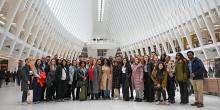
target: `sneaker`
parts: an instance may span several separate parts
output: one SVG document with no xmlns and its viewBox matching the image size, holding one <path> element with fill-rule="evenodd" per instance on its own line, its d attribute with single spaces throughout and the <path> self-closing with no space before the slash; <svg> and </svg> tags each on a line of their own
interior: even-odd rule
<svg viewBox="0 0 220 110">
<path fill-rule="evenodd" d="M 23 105 L 27 105 L 28 104 L 25 100 L 25 102 L 20 103 Z"/>
<path fill-rule="evenodd" d="M 160 101 L 158 101 L 157 100 L 156 105 L 159 105 L 160 103 Z"/>
<path fill-rule="evenodd" d="M 164 101 L 165 106 L 166 105 L 167 105 L 171 104 L 167 101 Z"/>
</svg>

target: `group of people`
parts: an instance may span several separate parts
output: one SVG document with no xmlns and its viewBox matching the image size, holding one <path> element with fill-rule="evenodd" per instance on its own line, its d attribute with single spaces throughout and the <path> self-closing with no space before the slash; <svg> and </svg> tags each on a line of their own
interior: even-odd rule
<svg viewBox="0 0 220 110">
<path fill-rule="evenodd" d="M 10 82 L 14 82 L 16 78 L 16 74 L 17 76 L 16 71 L 12 72 L 8 71 L 7 70 L 5 67 L 1 67 L 0 70 L 0 89 L 5 81 L 5 85 L 8 86 Z"/>
<path fill-rule="evenodd" d="M 133 101 L 140 102 L 144 101 L 149 102 L 156 102 L 157 105 L 162 103 L 166 104 L 175 103 L 175 91 L 177 84 L 180 89 L 180 97 L 181 101 L 180 104 L 189 104 L 189 86 L 192 84 L 195 95 L 195 103 L 190 104 L 199 108 L 204 106 L 203 101 L 203 79 L 207 76 L 207 72 L 201 60 L 194 56 L 194 52 L 191 51 L 187 52 L 188 60 L 184 57 L 182 53 L 177 53 L 175 61 L 170 59 L 172 58 L 165 54 L 161 55 L 160 60 L 154 51 L 149 55 L 142 56 L 138 55 L 129 59 L 125 57 L 102 58 L 98 59 L 94 58 L 89 58 L 86 60 L 74 60 L 72 61 L 55 57 L 51 59 L 50 56 L 40 59 L 29 58 L 25 60 L 25 65 L 18 70 L 21 80 L 21 90 L 23 91 L 22 98 L 22 102 L 25 103 L 30 90 L 33 90 L 33 103 L 38 103 L 42 101 L 51 101 L 78 100 L 82 101 L 89 100 L 98 100 L 102 99 L 107 100 L 111 99 L 116 100 L 120 99 L 120 93 L 124 101 L 135 100 Z M 134 99 L 133 90 L 136 94 Z"/>
</svg>

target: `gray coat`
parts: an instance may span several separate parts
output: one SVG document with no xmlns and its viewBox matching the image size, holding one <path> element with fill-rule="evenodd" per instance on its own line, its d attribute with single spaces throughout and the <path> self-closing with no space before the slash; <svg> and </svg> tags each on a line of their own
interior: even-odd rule
<svg viewBox="0 0 220 110">
<path fill-rule="evenodd" d="M 29 88 L 28 81 L 30 81 L 29 71 L 29 67 L 30 66 L 26 65 L 24 67 L 23 65 L 21 76 L 21 91 L 27 91 Z"/>
<path fill-rule="evenodd" d="M 100 85 L 101 75 L 101 66 L 97 65 L 96 65 L 94 70 L 93 77 L 92 85 L 93 89 L 92 87 L 93 91 L 89 91 L 91 92 L 89 93 L 93 92 L 91 93 L 95 94 L 99 93 L 100 89 Z M 91 88 L 91 83 L 90 86 Z"/>
</svg>

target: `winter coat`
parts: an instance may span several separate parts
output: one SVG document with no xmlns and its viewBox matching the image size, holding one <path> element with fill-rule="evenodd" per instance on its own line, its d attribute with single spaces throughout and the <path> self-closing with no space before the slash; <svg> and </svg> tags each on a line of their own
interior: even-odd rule
<svg viewBox="0 0 220 110">
<path fill-rule="evenodd" d="M 92 92 L 94 94 L 95 94 L 99 93 L 100 89 L 100 85 L 101 75 L 101 67 L 98 65 L 97 64 L 94 68 L 94 69 L 93 75 L 92 86 L 91 85 L 91 84 L 90 82 L 90 87 L 92 87 L 93 87 L 93 89 L 92 90 L 94 91 L 88 91 L 91 93 Z"/>
<path fill-rule="evenodd" d="M 143 77 L 144 77 L 143 69 L 143 65 L 141 64 L 135 65 L 137 64 L 133 64 L 132 69 L 132 80 L 133 88 L 136 90 L 144 90 L 144 81 Z"/>
<path fill-rule="evenodd" d="M 102 66 L 102 71 L 101 86 L 102 90 L 107 90 L 105 89 L 111 90 L 112 86 L 112 68 L 108 66 L 104 66 L 106 65 Z M 107 85 L 108 83 L 108 87 L 107 89 Z"/>
<path fill-rule="evenodd" d="M 175 66 L 175 77 L 176 81 L 179 81 L 188 82 L 190 77 L 189 73 L 189 69 L 187 60 L 183 59 L 185 60 L 176 61 Z"/>
<path fill-rule="evenodd" d="M 28 81 L 32 81 L 30 80 L 31 78 L 29 74 L 30 68 L 28 65 L 24 65 L 26 66 L 23 66 L 22 70 L 21 79 L 21 91 L 26 91 L 30 88 L 29 87 Z"/>
<path fill-rule="evenodd" d="M 188 67 L 192 69 L 192 73 L 196 74 L 195 75 L 195 77 L 193 77 L 193 80 L 201 80 L 205 78 L 203 77 L 207 77 L 207 72 L 205 68 L 203 63 L 199 58 L 195 57 L 192 61 L 191 67 Z"/>
<path fill-rule="evenodd" d="M 56 71 L 56 81 L 61 81 L 62 76 L 62 72 L 63 68 L 61 65 L 58 65 Z M 66 71 L 66 77 L 65 81 L 68 82 L 69 80 L 69 69 L 66 67 L 65 73 Z"/>
<path fill-rule="evenodd" d="M 160 71 L 155 70 L 152 72 L 152 76 L 151 77 L 155 85 L 160 84 L 162 88 L 166 88 L 167 84 L 167 82 L 168 72 L 166 71 L 164 71 L 162 77 L 160 81 L 158 78 L 157 79 L 159 72 Z"/>
<path fill-rule="evenodd" d="M 120 84 L 121 72 L 121 66 L 119 65 L 115 66 L 113 66 L 113 69 L 112 73 L 113 71 L 112 85 L 113 88 L 120 88 Z"/>
</svg>

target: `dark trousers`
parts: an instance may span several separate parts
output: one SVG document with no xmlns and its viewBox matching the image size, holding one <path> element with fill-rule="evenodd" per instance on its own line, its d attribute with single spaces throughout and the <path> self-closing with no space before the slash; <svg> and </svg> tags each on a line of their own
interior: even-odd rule
<svg viewBox="0 0 220 110">
<path fill-rule="evenodd" d="M 76 100 L 74 99 L 79 100 L 80 87 L 77 87 L 77 81 L 75 81 L 77 80 L 73 81 L 72 86 L 72 94 L 73 100 Z"/>
<path fill-rule="evenodd" d="M 41 88 L 41 101 L 44 101 L 45 99 L 45 86 Z"/>
<path fill-rule="evenodd" d="M 145 73 L 144 89 L 144 98 L 145 98 L 147 102 L 153 102 L 155 98 L 154 97 L 154 91 L 155 93 L 154 88 L 154 82 L 153 82 L 149 73 Z"/>
<path fill-rule="evenodd" d="M 22 96 L 22 102 L 26 102 L 27 101 L 27 97 L 28 91 L 23 91 Z"/>
<path fill-rule="evenodd" d="M 55 85 L 54 84 L 51 86 L 46 88 L 46 98 L 47 100 L 51 100 L 55 98 L 54 96 L 55 92 Z"/>
<path fill-rule="evenodd" d="M 41 101 L 41 88 L 37 81 L 37 78 L 34 78 L 33 81 L 33 102 Z"/>
<path fill-rule="evenodd" d="M 65 95 L 65 98 L 71 99 L 72 88 L 72 84 L 67 84 L 66 87 L 67 87 L 67 91 Z"/>
<path fill-rule="evenodd" d="M 180 81 L 178 82 L 179 84 L 180 91 L 181 99 L 181 103 L 188 103 L 189 102 L 189 98 L 188 85 L 190 83 L 186 82 Z"/>
<path fill-rule="evenodd" d="M 56 91 L 57 95 L 56 98 L 59 99 L 64 99 L 65 98 L 66 88 L 66 81 L 64 80 L 61 80 L 57 81 L 57 87 Z"/>
<path fill-rule="evenodd" d="M 0 79 L 0 88 L 1 88 L 3 83 L 3 79 Z"/>
<path fill-rule="evenodd" d="M 163 97 L 164 102 L 166 99 L 166 91 L 161 87 L 155 87 L 155 92 L 157 96 L 156 102 L 157 101 L 162 101 L 160 100 L 161 98 L 161 93 Z"/>
<path fill-rule="evenodd" d="M 99 96 L 98 93 L 94 93 L 93 90 L 93 81 L 90 81 L 89 85 L 90 83 L 90 90 L 91 100 L 93 100 L 95 98 L 97 100 Z"/>
<path fill-rule="evenodd" d="M 130 95 L 133 99 L 133 91 L 131 77 L 129 80 L 129 87 L 130 91 Z"/>
<path fill-rule="evenodd" d="M 174 77 L 170 77 L 168 74 L 167 82 L 167 86 L 168 100 L 170 101 L 174 101 L 175 99 L 175 81 Z"/>
<path fill-rule="evenodd" d="M 17 75 L 16 77 L 16 82 L 19 87 L 20 85 L 20 79 Z"/>
<path fill-rule="evenodd" d="M 129 81 L 128 83 L 129 80 L 127 76 L 127 74 L 122 74 L 122 87 L 123 99 L 125 100 L 129 100 Z"/>
</svg>

